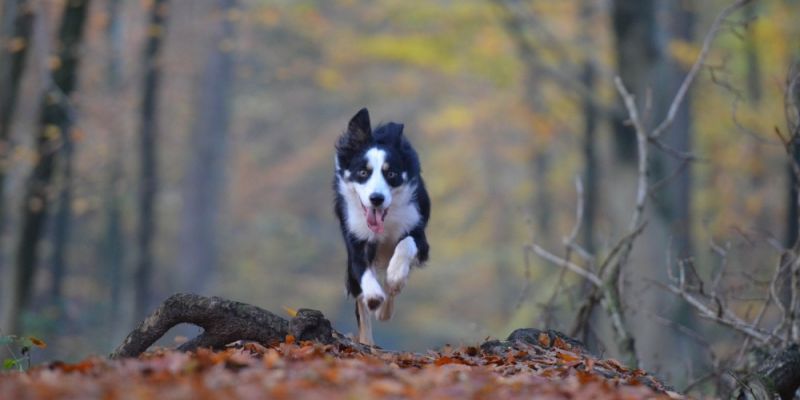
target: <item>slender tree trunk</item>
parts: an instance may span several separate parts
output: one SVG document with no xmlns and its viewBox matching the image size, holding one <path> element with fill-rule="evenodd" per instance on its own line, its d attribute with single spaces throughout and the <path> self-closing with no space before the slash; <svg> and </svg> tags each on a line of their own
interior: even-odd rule
<svg viewBox="0 0 800 400">
<path fill-rule="evenodd" d="M 797 242 L 800 235 L 800 184 L 791 164 L 787 167 L 787 182 L 788 186 L 787 191 L 788 196 L 787 203 L 787 220 L 786 243 L 786 248 L 793 248 Z M 789 79 L 794 83 L 794 87 L 787 87 L 793 98 L 787 98 L 788 106 L 795 108 L 795 112 L 800 113 L 800 83 L 793 79 L 800 76 L 800 47 L 796 46 L 793 51 L 794 59 L 789 72 Z M 792 131 L 788 133 L 791 137 L 791 158 L 790 162 L 800 166 L 800 128 L 796 125 L 786 127 Z M 786 4 L 787 10 L 797 10 L 799 7 Z M 795 27 L 793 31 L 795 38 L 800 33 L 800 29 Z M 795 121 L 794 124 L 800 124 L 800 121 Z M 791 125 L 793 121 L 787 122 Z"/>
<path fill-rule="evenodd" d="M 143 55 L 143 67 L 145 71 L 141 109 L 140 152 L 139 224 L 138 239 L 139 258 L 135 278 L 135 290 L 134 319 L 138 320 L 147 313 L 152 301 L 153 252 L 153 239 L 157 231 L 155 211 L 155 200 L 158 188 L 157 144 L 158 126 L 157 114 L 159 107 L 158 89 L 160 84 L 161 72 L 160 60 L 168 13 L 168 0 L 156 0 L 151 6 L 149 23 L 147 31 L 149 35 Z"/>
<path fill-rule="evenodd" d="M 224 191 L 224 176 L 234 76 L 234 55 L 233 43 L 235 31 L 235 22 L 231 17 L 236 6 L 236 0 L 218 0 L 216 14 L 219 19 L 219 24 L 213 36 L 211 49 L 200 81 L 203 86 L 197 99 L 195 117 L 190 136 L 190 153 L 183 199 L 183 218 L 181 236 L 181 268 L 186 281 L 186 289 L 202 293 L 206 291 L 216 272 L 219 255 L 219 245 L 218 238 L 221 207 Z"/>
<path fill-rule="evenodd" d="M 52 276 L 50 292 L 50 302 L 60 310 L 63 303 L 63 283 L 67 268 L 67 252 L 71 220 L 72 190 L 73 181 L 72 177 L 74 144 L 68 133 L 62 136 L 61 160 L 60 161 L 61 173 L 60 190 L 57 210 L 54 221 L 53 229 Z"/>
<path fill-rule="evenodd" d="M 595 250 L 594 237 L 596 214 L 598 198 L 598 168 L 595 139 L 598 121 L 598 112 L 592 99 L 586 98 L 583 103 L 584 133 L 583 144 L 584 166 L 584 196 L 583 245 L 586 250 L 593 254 Z M 581 37 L 582 47 L 587 55 L 583 65 L 581 80 L 586 89 L 590 92 L 594 92 L 596 76 L 596 62 L 589 49 L 593 48 L 592 33 L 588 30 L 593 26 L 594 8 L 594 0 L 583 0 L 581 7 L 581 22 L 583 26 Z"/>
<path fill-rule="evenodd" d="M 635 96 L 640 105 L 644 104 L 653 69 L 660 59 L 660 52 L 658 47 L 656 30 L 657 26 L 655 0 L 614 0 L 612 4 L 612 19 L 613 35 L 616 43 L 615 50 L 615 55 L 618 73 L 630 93 Z M 612 124 L 617 159 L 626 163 L 635 164 L 636 156 L 636 139 L 634 129 L 625 123 L 627 115 L 622 115 L 613 117 Z"/>
<path fill-rule="evenodd" d="M 42 96 L 40 110 L 40 128 L 36 138 L 38 160 L 28 180 L 22 207 L 22 219 L 16 258 L 16 281 L 12 303 L 12 311 L 10 332 L 19 333 L 24 328 L 21 323 L 23 315 L 28 310 L 32 298 L 38 260 L 39 244 L 42 238 L 52 190 L 50 186 L 56 162 L 56 158 L 65 136 L 70 135 L 72 110 L 68 98 L 75 88 L 79 62 L 80 46 L 89 5 L 89 0 L 74 0 L 66 4 L 59 32 L 57 49 L 59 62 L 52 70 L 52 82 L 48 84 Z"/>
<path fill-rule="evenodd" d="M 759 104 L 762 95 L 761 76 L 761 70 L 758 52 L 758 44 L 752 27 L 749 28 L 745 42 L 745 51 L 747 67 L 747 92 L 750 99 L 753 104 Z M 746 20 L 753 21 L 757 18 L 756 9 L 757 2 L 745 7 L 744 11 Z"/>
<path fill-rule="evenodd" d="M 106 200 L 105 206 L 106 210 L 105 234 L 102 240 L 103 246 L 103 252 L 100 257 L 108 269 L 108 284 L 111 303 L 109 307 L 109 320 L 113 326 L 119 326 L 120 316 L 124 251 L 124 244 L 122 228 L 122 196 L 121 191 L 123 142 L 121 129 L 111 136 L 111 156 L 109 160 L 109 173 L 105 196 Z M 106 78 L 109 92 L 114 96 L 119 95 L 122 79 L 123 20 L 120 13 L 121 0 L 110 0 L 107 9 L 109 19 L 106 33 L 107 37 L 108 59 Z"/>
<path fill-rule="evenodd" d="M 693 254 L 691 222 L 692 164 L 666 154 L 663 158 L 667 176 L 661 177 L 671 179 L 666 190 L 666 219 L 670 224 L 672 238 L 675 255 L 681 259 L 689 257 Z M 681 152 L 688 153 L 692 151 L 692 134 L 691 91 L 686 97 L 679 109 L 670 131 L 665 134 L 664 140 L 670 147 Z M 676 1 L 669 4 L 670 23 L 669 36 L 674 39 L 691 43 L 694 39 L 694 28 L 695 14 L 688 2 Z M 669 60 L 668 65 L 671 84 L 658 115 L 662 119 L 674 94 L 688 72 L 688 68 L 679 64 L 678 60 Z M 674 177 L 670 177 L 675 171 L 679 171 Z"/>
<path fill-rule="evenodd" d="M 596 140 L 596 133 L 598 122 L 598 111 L 594 102 L 589 98 L 585 98 L 582 105 L 584 122 L 583 150 L 584 164 L 584 210 L 582 238 L 582 245 L 591 254 L 595 254 L 595 224 L 599 198 L 598 194 L 599 166 L 597 161 Z M 582 27 L 580 39 L 581 47 L 586 55 L 583 65 L 581 80 L 583 84 L 591 94 L 595 91 L 596 72 L 597 70 L 596 61 L 590 50 L 594 47 L 594 40 L 590 29 L 594 26 L 593 22 L 596 4 L 594 0 L 583 0 L 581 4 L 580 15 Z M 581 340 L 590 348 L 596 349 L 600 347 L 595 336 L 590 335 L 589 326 L 596 326 L 597 316 L 596 310 L 592 309 L 588 317 L 589 323 L 582 326 L 581 332 L 577 332 Z M 585 279 L 582 285 L 584 292 L 589 293 L 593 287 L 593 283 Z"/>
<path fill-rule="evenodd" d="M 5 177 L 9 162 L 7 158 L 11 146 L 10 141 L 10 133 L 26 61 L 27 55 L 31 40 L 33 26 L 34 14 L 32 0 L 7 0 L 3 3 L 2 20 L 0 24 L 0 83 L 0 238 L 5 230 L 6 201 L 5 190 Z M 5 259 L 0 256 L 0 277 L 5 266 Z"/>
</svg>

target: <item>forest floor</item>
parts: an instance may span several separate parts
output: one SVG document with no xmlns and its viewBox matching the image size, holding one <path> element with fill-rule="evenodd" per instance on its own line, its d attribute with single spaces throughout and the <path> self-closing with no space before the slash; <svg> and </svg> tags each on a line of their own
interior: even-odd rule
<svg viewBox="0 0 800 400">
<path fill-rule="evenodd" d="M 526 398 L 561 399 L 653 399 L 681 398 L 643 370 L 631 370 L 612 359 L 600 359 L 585 353 L 560 339 L 541 334 L 535 343 L 489 341 L 479 346 L 449 347 L 425 353 L 390 352 L 377 349 L 367 352 L 340 344 L 326 345 L 308 341 L 298 342 L 290 334 L 284 342 L 268 347 L 255 343 L 241 343 L 220 351 L 201 349 L 191 352 L 162 349 L 147 352 L 136 358 L 113 360 L 96 356 L 75 364 L 52 362 L 34 367 L 24 372 L 0 373 L 0 399 L 176 399 L 261 398 L 340 399 L 450 398 L 503 399 Z"/>
</svg>

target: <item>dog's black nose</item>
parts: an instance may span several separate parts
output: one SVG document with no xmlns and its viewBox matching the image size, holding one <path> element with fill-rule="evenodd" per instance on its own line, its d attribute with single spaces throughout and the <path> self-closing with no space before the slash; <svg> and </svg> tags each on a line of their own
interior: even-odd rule
<svg viewBox="0 0 800 400">
<path fill-rule="evenodd" d="M 383 204 L 384 200 L 384 195 L 379 193 L 372 193 L 369 198 L 373 206 L 377 207 Z"/>
</svg>

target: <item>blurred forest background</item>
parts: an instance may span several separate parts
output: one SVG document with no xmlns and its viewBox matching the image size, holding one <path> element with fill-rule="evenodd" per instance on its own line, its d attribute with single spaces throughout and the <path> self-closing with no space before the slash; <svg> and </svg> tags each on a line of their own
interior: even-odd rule
<svg viewBox="0 0 800 400">
<path fill-rule="evenodd" d="M 434 210 L 427 232 L 432 249 L 428 267 L 414 272 L 391 322 L 376 324 L 376 341 L 386 348 L 416 350 L 507 335 L 516 326 L 552 327 L 568 332 L 588 289 L 581 278 L 533 254 L 534 243 L 563 258 L 565 240 L 585 254 L 608 254 L 627 228 L 636 197 L 637 142 L 613 78 L 618 75 L 637 99 L 645 125 L 660 122 L 698 53 L 714 18 L 733 0 L 440 0 L 420 2 L 397 0 L 4 0 L 1 12 L 0 107 L 0 265 L 2 334 L 33 334 L 50 344 L 36 359 L 74 359 L 90 353 L 107 354 L 145 313 L 175 291 L 194 291 L 248 302 L 272 310 L 304 307 L 322 310 L 344 332 L 355 331 L 352 301 L 344 296 L 345 252 L 332 211 L 333 143 L 355 111 L 366 105 L 375 120 L 402 122 L 421 159 Z M 768 283 L 782 251 L 795 241 L 797 210 L 785 149 L 775 127 L 787 134 L 786 80 L 800 51 L 799 0 L 748 1 L 723 21 L 702 68 L 661 142 L 651 144 L 647 222 L 621 275 L 622 302 L 643 368 L 656 371 L 679 388 L 719 366 L 719 360 L 740 348 L 740 335 L 697 318 L 682 300 L 655 283 L 666 282 L 668 265 L 690 261 L 700 278 L 708 279 L 720 270 L 720 248 L 729 264 L 721 291 L 730 295 L 725 305 L 747 319 L 764 300 L 751 291 Z M 601 314 L 582 335 L 600 353 L 619 354 Z M 583 204 L 579 231 L 573 232 L 579 198 Z M 779 312 L 765 313 L 764 322 L 777 321 Z M 592 263 L 571 257 L 589 269 Z"/>
</svg>

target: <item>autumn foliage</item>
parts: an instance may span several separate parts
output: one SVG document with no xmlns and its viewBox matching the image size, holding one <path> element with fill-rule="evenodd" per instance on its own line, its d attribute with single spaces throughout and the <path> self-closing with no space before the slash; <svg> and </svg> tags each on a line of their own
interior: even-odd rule
<svg viewBox="0 0 800 400">
<path fill-rule="evenodd" d="M 368 354 L 346 345 L 324 345 L 312 342 L 297 342 L 289 335 L 283 343 L 268 348 L 256 343 L 244 343 L 216 352 L 205 349 L 187 353 L 170 350 L 157 350 L 133 359 L 111 360 L 95 357 L 73 364 L 54 362 L 36 367 L 28 371 L 0 375 L 0 399 L 99 398 L 110 399 L 193 398 L 273 398 L 332 399 L 365 398 L 487 398 L 615 399 L 676 398 L 663 385 L 642 370 L 629 370 L 615 360 L 594 358 L 560 339 L 541 334 L 538 345 L 490 341 L 480 346 L 449 347 L 423 354 L 375 350 Z"/>
</svg>

